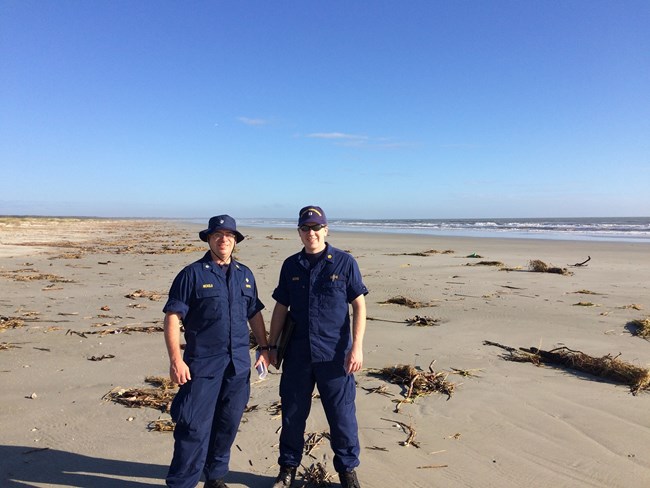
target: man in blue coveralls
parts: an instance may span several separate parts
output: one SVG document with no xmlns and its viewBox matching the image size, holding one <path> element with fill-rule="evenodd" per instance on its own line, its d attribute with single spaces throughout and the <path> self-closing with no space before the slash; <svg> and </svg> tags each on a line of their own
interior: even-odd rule
<svg viewBox="0 0 650 488">
<path fill-rule="evenodd" d="M 229 468 L 230 453 L 250 392 L 250 366 L 248 322 L 262 352 L 255 366 L 261 363 L 269 364 L 269 358 L 265 327 L 261 311 L 265 307 L 258 298 L 254 277 L 250 269 L 232 258 L 234 247 L 245 238 L 236 228 L 236 221 L 226 214 L 209 219 L 208 228 L 198 233 L 200 239 L 209 244 L 209 251 L 199 260 L 184 268 L 173 281 L 165 308 L 165 339 L 170 361 L 170 378 L 181 386 L 171 406 L 171 416 L 176 424 L 174 432 L 174 454 L 166 480 L 168 487 L 195 488 L 204 473 L 206 488 L 228 488 L 223 479 Z M 186 345 L 182 355 L 180 341 L 181 320 L 183 325 Z"/>
<path fill-rule="evenodd" d="M 282 428 L 280 436 L 279 473 L 272 488 L 285 488 L 292 485 L 303 454 L 306 421 L 310 412 L 313 389 L 316 384 L 330 428 L 331 447 L 334 452 L 333 462 L 343 488 L 360 488 L 354 468 L 359 465 L 359 445 L 355 403 L 356 389 L 353 373 L 361 369 L 363 358 L 362 344 L 366 323 L 365 296 L 368 292 L 354 258 L 349 254 L 328 244 L 325 240 L 328 230 L 325 213 L 319 206 L 306 206 L 299 211 L 298 232 L 304 248 L 284 261 L 281 271 L 278 285 L 273 294 L 276 303 L 272 316 L 269 341 L 271 350 L 271 362 L 277 366 L 277 353 L 276 344 L 289 313 L 295 324 L 283 358 L 280 391 L 282 410 Z M 352 328 L 350 324 L 349 308 L 351 303 L 353 314 Z"/>
</svg>

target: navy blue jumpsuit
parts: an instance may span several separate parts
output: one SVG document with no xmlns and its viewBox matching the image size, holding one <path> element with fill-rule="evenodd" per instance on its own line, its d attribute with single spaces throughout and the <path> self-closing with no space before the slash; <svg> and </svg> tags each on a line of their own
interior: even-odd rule
<svg viewBox="0 0 650 488">
<path fill-rule="evenodd" d="M 221 479 L 227 474 L 231 448 L 250 393 L 250 365 L 248 320 L 265 307 L 258 298 L 255 281 L 251 270 L 233 259 L 226 271 L 212 260 L 210 251 L 201 259 L 184 268 L 176 277 L 171 287 L 168 300 L 163 311 L 181 314 L 186 344 L 183 358 L 190 370 L 191 380 L 181 386 L 171 406 L 172 419 L 176 422 L 174 433 L 174 454 L 166 480 L 169 487 L 195 488 L 203 471 L 206 479 Z"/>
<path fill-rule="evenodd" d="M 355 403 L 356 389 L 354 375 L 345 372 L 345 357 L 351 346 L 351 334 L 349 304 L 358 297 L 368 293 L 361 276 L 357 263 L 351 255 L 327 244 L 320 260 L 311 269 L 304 250 L 286 259 L 282 266 L 279 283 L 272 296 L 279 303 L 287 307 L 296 324 L 283 361 L 280 389 L 282 408 L 282 428 L 280 438 L 280 452 L 278 463 L 284 466 L 299 467 L 303 453 L 306 422 L 311 409 L 313 388 L 316 384 L 330 428 L 331 447 L 334 453 L 333 463 L 337 472 L 350 471 L 359 465 L 359 445 Z"/>
</svg>

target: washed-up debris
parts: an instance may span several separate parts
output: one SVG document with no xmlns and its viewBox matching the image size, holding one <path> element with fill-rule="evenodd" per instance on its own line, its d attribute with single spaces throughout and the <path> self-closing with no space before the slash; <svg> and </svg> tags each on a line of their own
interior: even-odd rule
<svg viewBox="0 0 650 488">
<path fill-rule="evenodd" d="M 394 304 L 406 306 L 410 308 L 420 308 L 432 306 L 430 303 L 419 302 L 403 296 L 394 296 L 383 302 L 378 302 L 381 304 Z"/>
<path fill-rule="evenodd" d="M 567 347 L 561 347 L 546 351 L 534 347 L 517 349 L 490 341 L 484 341 L 485 345 L 497 346 L 508 351 L 510 355 L 504 355 L 504 359 L 519 362 L 530 362 L 538 366 L 542 364 L 553 366 L 560 366 L 604 378 L 615 383 L 629 385 L 634 396 L 642 390 L 650 390 L 650 369 L 633 365 L 619 359 L 620 355 L 614 356 L 608 354 L 601 357 L 594 357 Z"/>
<path fill-rule="evenodd" d="M 469 266 L 490 266 L 501 267 L 505 267 L 504 263 L 500 261 L 479 261 L 479 262 L 472 264 L 466 264 Z"/>
<path fill-rule="evenodd" d="M 639 319 L 629 322 L 629 324 L 633 330 L 634 335 L 650 340 L 650 317 L 643 319 Z"/>
<path fill-rule="evenodd" d="M 274 401 L 268 408 L 267 406 L 267 411 L 275 418 L 281 416 L 281 402 L 279 401 Z"/>
<path fill-rule="evenodd" d="M 419 448 L 420 447 L 419 442 L 415 441 L 416 434 L 416 430 L 413 426 L 400 421 L 384 418 L 380 418 L 382 420 L 395 423 L 398 426 L 407 434 L 407 438 L 405 441 L 401 441 L 399 444 L 403 446 L 408 446 L 410 445 L 414 447 Z"/>
<path fill-rule="evenodd" d="M 386 386 L 387 385 L 382 385 L 373 388 L 369 388 L 363 387 L 361 388 L 368 392 L 368 394 L 373 393 L 374 393 L 386 396 L 393 396 L 393 394 L 389 392 Z"/>
<path fill-rule="evenodd" d="M 466 256 L 466 258 L 482 258 L 484 257 L 480 255 L 475 252 L 472 253 Z"/>
<path fill-rule="evenodd" d="M 581 301 L 574 304 L 572 305 L 574 306 L 578 306 L 589 307 L 596 306 L 594 303 L 585 301 Z"/>
<path fill-rule="evenodd" d="M 25 320 L 18 317 L 14 317 L 0 316 L 0 330 L 13 329 L 19 328 L 25 326 Z"/>
<path fill-rule="evenodd" d="M 311 453 L 325 440 L 330 440 L 330 434 L 324 430 L 320 432 L 311 432 L 306 434 L 306 438 L 304 447 L 304 451 L 305 455 L 311 456 Z"/>
<path fill-rule="evenodd" d="M 129 294 L 125 295 L 126 298 L 131 299 L 143 298 L 147 298 L 152 301 L 160 301 L 164 295 L 163 293 L 148 291 L 139 289 Z"/>
<path fill-rule="evenodd" d="M 546 263 L 540 260 L 531 260 L 528 265 L 529 271 L 535 272 L 546 273 L 550 273 L 564 275 L 570 275 L 573 274 L 565 268 L 556 267 L 547 265 Z"/>
<path fill-rule="evenodd" d="M 33 269 L 21 269 L 14 271 L 4 271 L 0 272 L 0 276 L 20 282 L 35 281 L 49 281 L 52 283 L 75 283 L 75 280 L 68 279 L 52 274 L 44 273 L 40 273 Z"/>
<path fill-rule="evenodd" d="M 460 375 L 464 377 L 481 377 L 476 373 L 482 371 L 482 369 L 471 369 L 465 370 L 451 367 L 452 373 Z"/>
<path fill-rule="evenodd" d="M 616 308 L 623 309 L 631 309 L 636 310 L 638 311 L 643 309 L 643 306 L 639 304 L 628 304 L 630 305 L 626 305 L 618 307 Z"/>
<path fill-rule="evenodd" d="M 279 237 L 271 235 L 268 235 L 264 237 L 269 240 L 288 240 L 288 238 L 284 237 Z"/>
<path fill-rule="evenodd" d="M 581 262 L 576 263 L 572 265 L 568 265 L 570 266 L 575 267 L 587 266 L 587 264 L 585 264 L 591 260 L 591 257 L 589 256 L 588 255 L 587 259 Z"/>
<path fill-rule="evenodd" d="M 575 294 L 594 295 L 603 295 L 600 293 L 594 292 L 586 289 L 582 289 L 571 293 Z"/>
<path fill-rule="evenodd" d="M 130 408 L 136 408 L 145 407 L 157 409 L 165 413 L 169 413 L 172 401 L 177 391 L 177 386 L 167 378 L 155 376 L 145 377 L 145 382 L 155 387 L 153 388 L 133 388 L 125 389 L 121 387 L 116 387 L 104 395 L 103 399 L 124 405 Z"/>
<path fill-rule="evenodd" d="M 175 427 L 175 423 L 170 419 L 158 419 L 149 423 L 148 428 L 150 431 L 165 432 L 169 432 L 173 431 Z"/>
<path fill-rule="evenodd" d="M 392 256 L 411 256 L 426 257 L 437 254 L 452 254 L 456 251 L 451 250 L 447 250 L 441 251 L 434 249 L 425 250 L 425 251 L 406 253 L 390 253 L 385 255 Z"/>
<path fill-rule="evenodd" d="M 259 405 L 257 404 L 253 405 L 247 405 L 244 409 L 244 413 L 249 413 L 258 410 Z"/>
<path fill-rule="evenodd" d="M 101 361 L 105 359 L 111 359 L 115 358 L 115 356 L 111 354 L 105 354 L 107 355 L 97 356 L 92 356 L 88 358 L 88 360 L 93 361 Z"/>
<path fill-rule="evenodd" d="M 399 408 L 402 403 L 412 403 L 417 397 L 429 395 L 434 392 L 445 394 L 450 399 L 456 386 L 454 383 L 447 381 L 448 373 L 444 372 L 435 372 L 432 367 L 434 360 L 429 366 L 429 372 L 422 371 L 411 365 L 398 365 L 384 368 L 380 370 L 369 370 L 370 374 L 377 375 L 385 379 L 394 384 L 402 385 L 407 388 L 404 400 L 397 401 L 396 412 Z"/>
<path fill-rule="evenodd" d="M 332 485 L 333 475 L 329 474 L 324 466 L 319 462 L 305 468 L 303 466 L 303 473 L 301 474 L 303 482 L 302 488 L 318 488 Z"/>
<path fill-rule="evenodd" d="M 18 346 L 15 344 L 5 342 L 1 342 L 0 345 L 0 350 L 6 350 L 16 348 L 20 348 L 20 346 Z"/>
<path fill-rule="evenodd" d="M 106 329 L 95 331 L 83 331 L 81 332 L 70 329 L 66 332 L 66 335 L 77 335 L 86 339 L 88 335 L 96 334 L 102 336 L 114 334 L 129 334 L 135 332 L 147 333 L 158 332 L 164 332 L 164 326 L 125 326 L 112 329 Z"/>
<path fill-rule="evenodd" d="M 414 317 L 406 319 L 407 325 L 422 326 L 432 326 L 439 325 L 441 319 L 437 319 L 427 316 L 423 316 L 415 315 Z"/>
</svg>

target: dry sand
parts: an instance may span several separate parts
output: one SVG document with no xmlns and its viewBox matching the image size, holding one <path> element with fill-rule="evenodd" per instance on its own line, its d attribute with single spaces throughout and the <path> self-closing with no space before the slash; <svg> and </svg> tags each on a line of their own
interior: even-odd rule
<svg viewBox="0 0 650 488">
<path fill-rule="evenodd" d="M 481 239 L 342 233 L 333 228 L 328 241 L 356 256 L 369 290 L 364 370 L 357 375 L 357 402 L 362 450 L 359 477 L 364 487 L 650 487 L 650 391 L 632 395 L 628 386 L 572 370 L 504 360 L 504 349 L 483 344 L 487 340 L 514 347 L 568 347 L 598 357 L 610 354 L 639 367 L 650 368 L 650 342 L 634 335 L 628 322 L 647 317 L 650 309 L 650 248 L 645 244 L 506 239 Z M 196 234 L 203 226 L 170 222 L 55 219 L 0 219 L 0 380 L 3 388 L 0 415 L 0 485 L 10 487 L 161 487 L 172 452 L 172 433 L 150 431 L 151 422 L 169 416 L 153 408 L 132 408 L 103 399 L 108 392 L 147 387 L 145 376 L 166 376 L 168 365 L 162 333 L 162 309 L 171 280 L 184 265 L 199 258 L 206 249 Z M 264 382 L 253 377 L 251 400 L 233 450 L 229 487 L 270 488 L 276 471 L 279 417 L 273 409 L 278 399 L 279 374 L 274 370 Z M 295 230 L 247 228 L 237 254 L 256 274 L 267 326 L 273 306 L 272 294 L 283 259 L 300 248 Z M 395 407 L 406 391 L 372 374 L 372 370 L 404 363 L 428 370 L 431 361 L 436 372 L 447 372 L 455 387 L 452 397 L 435 393 Z M 567 268 L 573 275 L 527 272 L 528 261 L 537 259 L 563 268 L 588 258 L 587 266 Z M 318 461 L 333 473 L 330 447 L 323 442 L 302 460 L 305 468 Z M 317 433 L 329 429 L 317 398 L 306 430 Z M 419 309 L 381 303 L 397 295 L 431 304 Z M 419 314 L 440 320 L 436 326 L 409 326 L 404 321 Z M 398 422 L 414 428 L 418 447 L 401 445 L 408 438 Z M 481 261 L 501 261 L 512 271 L 476 264 Z M 454 252 L 412 255 L 433 249 Z M 389 396 L 368 391 L 384 386 Z M 484 258 L 467 258 L 475 252 Z"/>
</svg>

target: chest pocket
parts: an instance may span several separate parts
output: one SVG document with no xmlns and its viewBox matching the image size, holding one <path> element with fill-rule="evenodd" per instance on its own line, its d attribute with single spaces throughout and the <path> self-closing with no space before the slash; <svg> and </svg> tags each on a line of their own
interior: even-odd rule
<svg viewBox="0 0 650 488">
<path fill-rule="evenodd" d="M 218 287 L 214 286 L 209 288 L 196 288 L 196 298 L 200 300 L 203 299 L 217 298 L 220 295 Z"/>
<path fill-rule="evenodd" d="M 342 280 L 328 280 L 321 284 L 320 290 L 323 295 L 337 297 L 335 296 L 341 295 L 345 298 L 346 290 L 346 283 Z"/>
<path fill-rule="evenodd" d="M 227 296 L 222 296 L 222 292 L 216 286 L 212 288 L 197 288 L 195 292 L 195 298 L 193 306 L 193 313 L 200 319 L 201 325 L 198 327 L 204 327 L 206 324 L 205 319 L 207 318 L 211 321 L 218 320 L 221 316 L 223 312 L 223 307 L 222 302 L 225 297 L 227 301 Z"/>
</svg>

